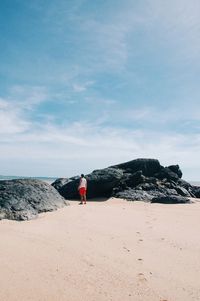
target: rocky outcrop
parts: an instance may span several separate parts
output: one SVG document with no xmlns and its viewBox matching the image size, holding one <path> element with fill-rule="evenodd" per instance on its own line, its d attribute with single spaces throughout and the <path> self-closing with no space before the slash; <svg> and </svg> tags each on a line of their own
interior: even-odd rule
<svg viewBox="0 0 200 301">
<path fill-rule="evenodd" d="M 193 186 L 188 189 L 191 190 L 192 194 L 193 192 L 194 197 L 199 198 L 200 198 L 200 187 L 198 186 Z"/>
<path fill-rule="evenodd" d="M 19 180 L 12 180 L 0 181 L 0 219 L 23 220 L 28 220 L 37 217 L 38 213 L 55 210 L 69 204 L 51 185 L 39 180 L 29 179 L 21 179 Z"/>
<path fill-rule="evenodd" d="M 69 178 L 59 178 L 55 180 L 52 184 L 53 187 L 57 190 L 58 190 L 63 186 L 72 180 L 68 179 Z"/>
<path fill-rule="evenodd" d="M 162 167 L 157 159 L 148 159 L 140 158 L 142 159 L 138 159 L 130 161 L 113 166 L 111 167 L 114 168 L 120 169 L 127 173 L 128 172 L 132 174 L 133 174 L 138 171 L 141 171 L 144 176 L 149 176 L 147 177 L 153 176 L 157 173 L 162 169 Z"/>
<path fill-rule="evenodd" d="M 114 187 L 118 186 L 123 176 L 123 171 L 118 169 L 112 168 L 105 168 L 107 169 L 97 170 L 93 171 L 92 173 L 86 176 L 88 183 L 88 191 L 87 196 L 88 198 L 101 197 L 109 197 L 112 193 Z M 58 190 L 61 195 L 67 199 L 75 199 L 79 198 L 78 190 L 79 181 L 79 177 L 78 179 L 72 180 L 70 178 L 70 181 L 64 185 Z"/>
<path fill-rule="evenodd" d="M 94 171 L 86 176 L 88 183 L 88 189 L 87 196 L 88 198 L 101 197 L 108 197 L 112 196 L 129 200 L 141 200 L 150 202 L 154 199 L 161 200 L 161 198 L 167 198 L 172 197 L 171 201 L 176 203 L 179 201 L 176 197 L 180 197 L 187 202 L 188 197 L 193 197 L 200 194 L 200 189 L 194 189 L 194 187 L 182 179 L 182 172 L 180 169 L 179 165 L 171 165 L 167 167 L 163 167 L 157 159 L 146 159 L 142 158 L 119 164 L 103 169 Z M 79 177 L 68 179 L 64 185 L 58 188 L 59 193 L 67 199 L 78 199 L 79 197 L 77 189 L 79 182 Z M 56 187 L 55 182 L 52 184 Z"/>
</svg>

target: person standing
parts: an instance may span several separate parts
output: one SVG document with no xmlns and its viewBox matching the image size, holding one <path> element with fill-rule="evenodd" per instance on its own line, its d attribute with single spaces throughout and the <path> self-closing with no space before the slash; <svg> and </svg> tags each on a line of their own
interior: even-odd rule
<svg viewBox="0 0 200 301">
<path fill-rule="evenodd" d="M 81 176 L 79 184 L 78 189 L 80 196 L 81 200 L 80 204 L 84 204 L 82 203 L 86 204 L 86 199 L 87 185 L 87 181 L 84 175 L 85 174 L 81 174 Z"/>
</svg>

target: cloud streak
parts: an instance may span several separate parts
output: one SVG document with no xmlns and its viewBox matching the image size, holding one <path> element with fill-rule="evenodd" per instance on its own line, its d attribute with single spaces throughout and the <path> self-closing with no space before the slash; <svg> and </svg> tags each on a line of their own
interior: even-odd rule
<svg viewBox="0 0 200 301">
<path fill-rule="evenodd" d="M 26 157 L 29 161 L 29 172 L 27 175 L 34 175 L 30 170 L 36 161 L 40 175 L 46 174 L 60 176 L 69 176 L 82 170 L 87 173 L 93 169 L 106 167 L 106 166 L 140 157 L 158 158 L 163 165 L 178 164 L 185 170 L 192 166 L 197 168 L 198 162 L 198 153 L 200 149 L 200 138 L 199 134 L 187 135 L 176 134 L 172 135 L 150 130 L 136 130 L 97 126 L 99 125 L 79 122 L 66 127 L 44 125 L 30 133 L 22 133 L 13 132 L 14 136 L 6 137 L 1 145 L 1 164 L 4 172 L 5 165 L 10 160 L 16 159 L 21 163 Z M 27 168 L 21 167 L 21 174 L 25 173 Z M 7 172 L 9 173 L 7 164 L 6 166 Z M 192 178 L 192 174 L 187 177 Z"/>
</svg>

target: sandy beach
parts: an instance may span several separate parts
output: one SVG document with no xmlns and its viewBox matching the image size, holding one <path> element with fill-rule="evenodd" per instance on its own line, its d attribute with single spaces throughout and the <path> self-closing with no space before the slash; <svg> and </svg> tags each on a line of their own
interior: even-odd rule
<svg viewBox="0 0 200 301">
<path fill-rule="evenodd" d="M 109 300 L 118 301 L 134 300 L 139 301 L 183 301 L 200 300 L 200 242 L 199 238 L 200 228 L 200 203 L 177 205 L 150 204 L 142 202 L 129 202 L 117 199 L 109 199 L 108 201 L 90 202 L 86 205 L 81 206 L 75 201 L 70 201 L 71 205 L 57 211 L 39 215 L 38 219 L 22 222 L 4 220 L 0 221 L 0 234 L 1 238 L 0 255 L 0 301 L 8 301 L 105 301 Z"/>
</svg>

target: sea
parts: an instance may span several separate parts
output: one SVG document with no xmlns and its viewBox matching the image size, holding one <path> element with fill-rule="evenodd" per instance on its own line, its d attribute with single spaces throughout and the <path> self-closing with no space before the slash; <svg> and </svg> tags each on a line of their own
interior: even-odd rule
<svg viewBox="0 0 200 301">
<path fill-rule="evenodd" d="M 8 176 L 0 175 L 0 181 L 3 180 L 21 179 L 37 179 L 45 182 L 49 184 L 53 183 L 57 178 L 55 177 L 35 177 L 19 176 Z"/>
</svg>

